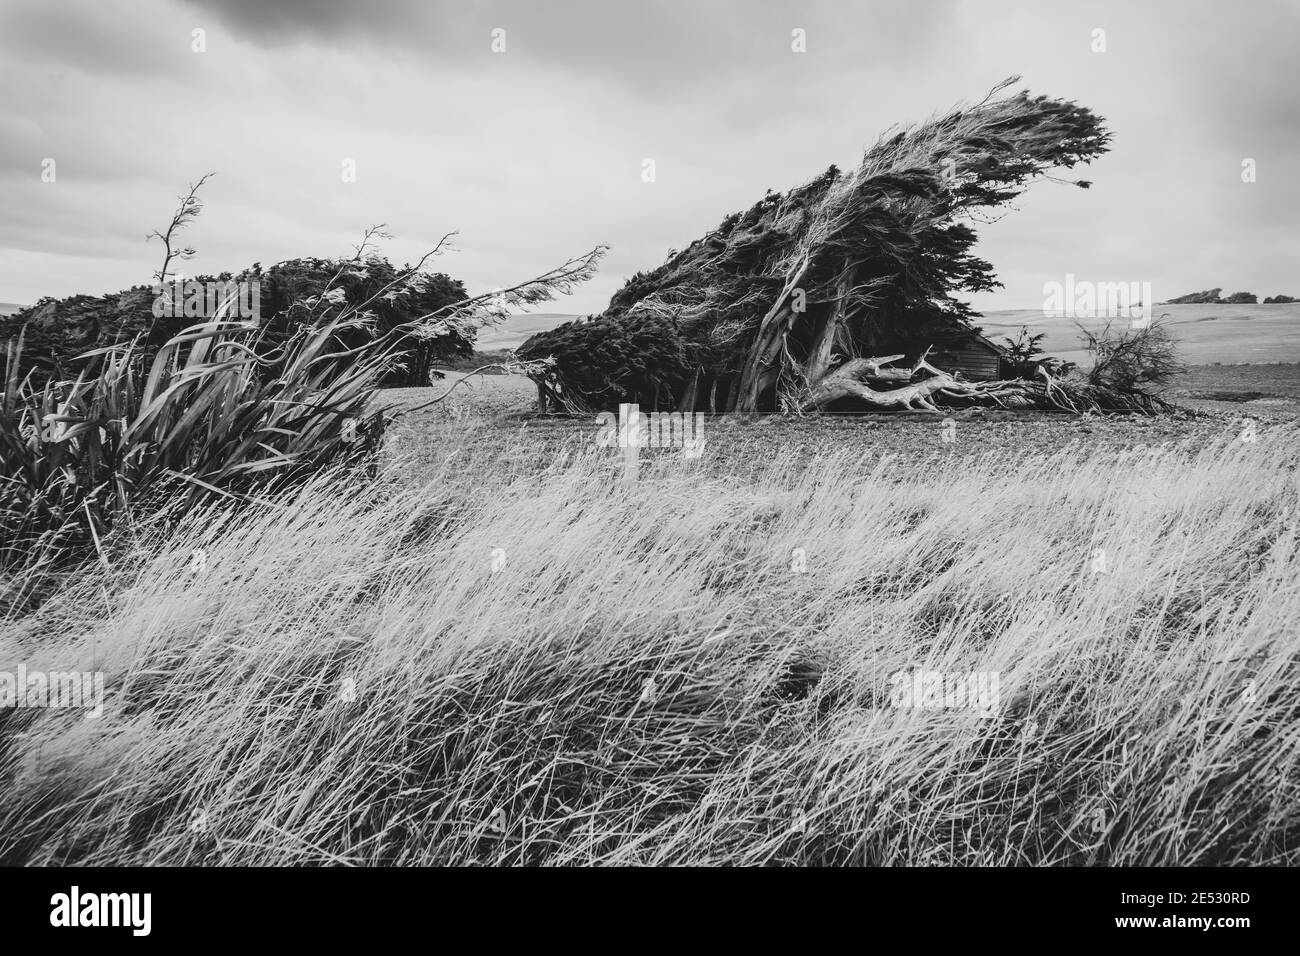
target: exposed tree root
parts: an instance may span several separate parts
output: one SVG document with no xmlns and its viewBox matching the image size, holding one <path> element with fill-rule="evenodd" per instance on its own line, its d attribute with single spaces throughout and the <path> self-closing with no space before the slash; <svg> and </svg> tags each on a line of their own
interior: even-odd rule
<svg viewBox="0 0 1300 956">
<path fill-rule="evenodd" d="M 929 349 L 909 368 L 884 368 L 903 357 L 896 355 L 848 360 L 813 384 L 796 406 L 800 413 L 824 410 L 838 400 L 855 399 L 881 409 L 941 411 L 941 407 L 994 407 L 1014 409 L 1062 410 L 1076 413 L 1112 411 L 1152 414 L 1171 410 L 1169 403 L 1145 393 L 1125 393 L 1085 383 L 1054 378 L 1040 365 L 1035 378 L 980 382 L 965 381 L 928 363 Z M 874 383 L 895 386 L 882 389 L 871 387 Z"/>
</svg>

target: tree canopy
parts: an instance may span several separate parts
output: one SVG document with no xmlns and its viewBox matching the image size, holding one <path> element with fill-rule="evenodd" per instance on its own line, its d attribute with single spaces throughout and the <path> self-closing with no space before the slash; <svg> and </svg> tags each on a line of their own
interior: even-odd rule
<svg viewBox="0 0 1300 956">
<path fill-rule="evenodd" d="M 650 271 L 636 274 L 614 296 L 604 314 L 533 336 L 518 350 L 521 358 L 553 360 L 536 377 L 546 393 L 568 408 L 588 410 L 622 399 L 689 410 L 750 411 L 821 404 L 840 396 L 864 367 L 850 362 L 886 349 L 916 356 L 956 327 L 972 328 L 976 313 L 958 296 L 999 287 L 992 265 L 972 252 L 978 235 L 972 223 L 1011 202 L 1035 181 L 1088 162 L 1107 150 L 1110 136 L 1097 115 L 1073 102 L 1005 90 L 1019 78 L 1010 78 L 977 104 L 959 107 L 916 126 L 887 132 L 866 152 L 860 165 L 849 173 L 832 166 L 810 182 L 784 193 L 770 192 L 746 211 L 727 216 L 716 228 Z M 855 373 L 834 389 L 825 387 L 829 378 L 850 367 Z M 663 359 L 652 370 L 647 353 Z"/>
<path fill-rule="evenodd" d="M 410 266 L 395 267 L 384 258 L 374 254 L 353 261 L 312 258 L 290 259 L 265 268 L 258 262 L 241 272 L 189 277 L 193 282 L 246 281 L 259 283 L 260 321 L 267 331 L 262 341 L 269 346 L 286 340 L 301 326 L 319 321 L 319 311 L 308 305 L 333 282 L 332 304 L 358 306 L 392 285 L 397 291 L 377 297 L 366 309 L 374 316 L 369 328 L 353 327 L 343 334 L 356 345 L 368 334 L 379 336 L 468 297 L 462 283 L 442 273 L 420 273 L 415 282 L 395 282 Z M 61 299 L 45 297 L 30 307 L 0 320 L 0 340 L 16 336 L 25 327 L 24 374 L 34 369 L 39 377 L 76 372 L 81 363 L 78 357 L 91 350 L 140 338 L 143 348 L 138 354 L 147 361 L 172 337 L 197 320 L 178 315 L 154 317 L 155 287 L 143 285 L 99 296 L 77 295 Z M 442 336 L 406 337 L 397 350 L 398 365 L 386 374 L 384 386 L 427 385 L 430 365 L 438 360 L 471 355 L 474 345 L 474 327 L 463 323 L 448 326 Z"/>
</svg>

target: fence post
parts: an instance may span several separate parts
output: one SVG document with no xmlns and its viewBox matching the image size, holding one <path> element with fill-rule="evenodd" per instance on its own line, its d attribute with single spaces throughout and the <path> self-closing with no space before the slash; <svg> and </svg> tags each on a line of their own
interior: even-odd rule
<svg viewBox="0 0 1300 956">
<path fill-rule="evenodd" d="M 635 482 L 638 476 L 640 441 L 640 423 L 639 406 L 635 404 L 620 404 L 619 409 L 620 433 L 620 444 L 623 448 L 624 468 L 624 481 Z"/>
</svg>

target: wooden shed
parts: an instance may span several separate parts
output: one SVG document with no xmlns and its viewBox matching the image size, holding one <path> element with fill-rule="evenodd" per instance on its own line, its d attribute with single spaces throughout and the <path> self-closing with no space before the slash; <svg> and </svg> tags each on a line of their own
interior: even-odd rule
<svg viewBox="0 0 1300 956">
<path fill-rule="evenodd" d="M 978 333 L 967 329 L 962 329 L 951 336 L 934 343 L 929 361 L 936 367 L 948 372 L 960 375 L 968 381 L 985 381 L 1000 379 L 1006 353 L 1004 349 Z"/>
</svg>

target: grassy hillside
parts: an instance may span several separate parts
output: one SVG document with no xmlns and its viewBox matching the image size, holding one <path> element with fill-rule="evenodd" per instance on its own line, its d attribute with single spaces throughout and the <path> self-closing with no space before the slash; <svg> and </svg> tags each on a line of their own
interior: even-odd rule
<svg viewBox="0 0 1300 956">
<path fill-rule="evenodd" d="M 1207 365 L 1213 363 L 1300 362 L 1300 304 L 1258 305 L 1159 305 L 1153 307 L 1153 317 L 1167 316 L 1163 321 L 1171 330 L 1179 347 L 1181 359 L 1190 365 Z M 1001 344 L 1003 336 L 1014 337 L 1023 324 L 1033 331 L 1047 333 L 1043 345 L 1047 353 L 1087 365 L 1087 355 L 1082 350 L 1074 318 L 1045 317 L 1040 310 L 991 311 L 977 321 L 986 335 Z M 1103 326 L 1103 320 L 1081 320 L 1090 328 Z"/>
<path fill-rule="evenodd" d="M 1216 363 L 1300 362 L 1300 303 L 1273 305 L 1163 305 L 1154 307 L 1153 316 L 1167 315 L 1165 322 L 1173 331 L 1185 362 L 1196 365 Z M 1046 333 L 1044 346 L 1049 354 L 1086 364 L 1074 318 L 1048 317 L 1038 310 L 992 310 L 976 320 L 988 337 L 1001 344 L 1004 336 L 1015 337 L 1022 325 L 1028 325 L 1032 331 Z M 537 313 L 514 316 L 502 325 L 479 334 L 479 347 L 485 349 L 517 348 L 529 336 L 580 316 L 557 313 Z M 1104 324 L 1104 320 L 1082 320 L 1091 328 Z"/>
</svg>

